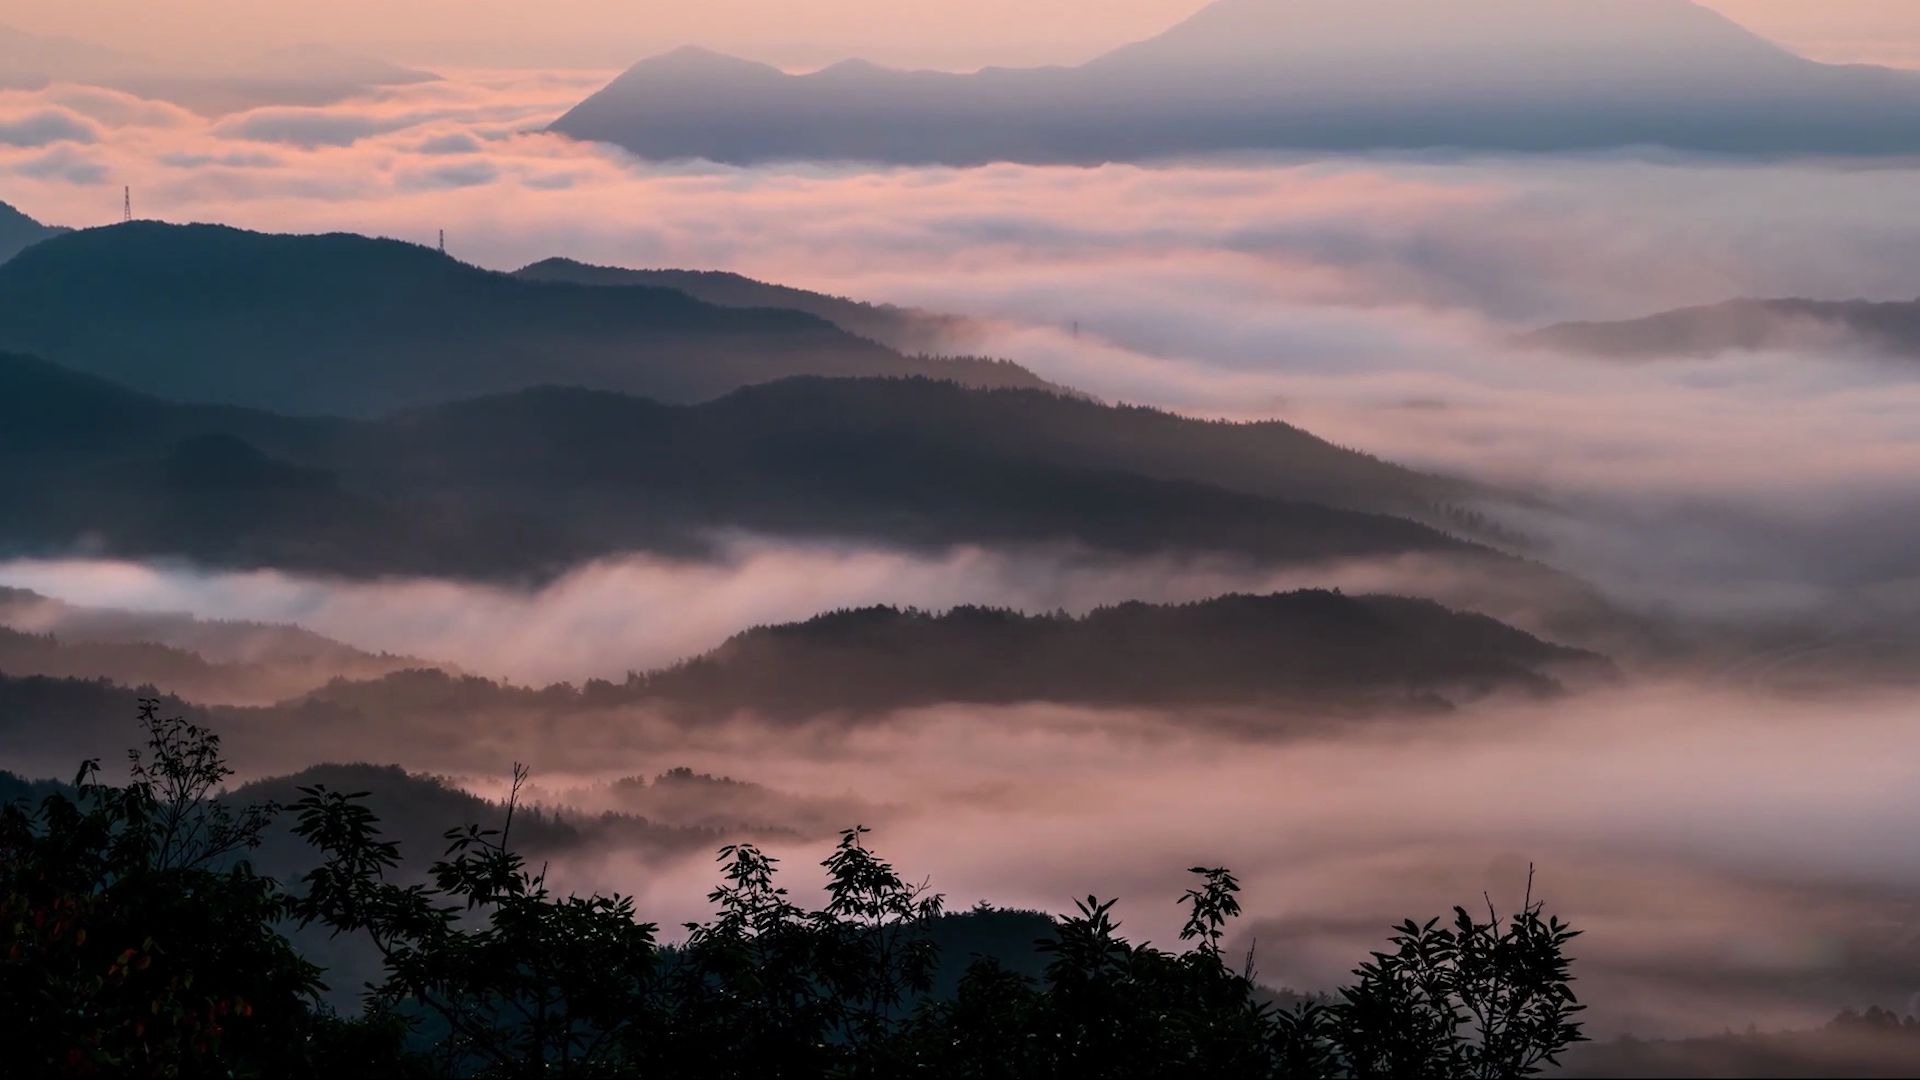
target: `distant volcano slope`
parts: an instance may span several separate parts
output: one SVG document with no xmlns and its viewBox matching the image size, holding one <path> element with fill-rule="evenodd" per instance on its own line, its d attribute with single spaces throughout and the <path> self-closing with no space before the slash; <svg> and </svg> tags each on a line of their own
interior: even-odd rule
<svg viewBox="0 0 1920 1080">
<path fill-rule="evenodd" d="M 1648 145 L 1735 155 L 1890 154 L 1920 151 L 1920 75 L 1878 68 L 1821 64 L 1790 54 L 1691 0 L 1219 0 L 1163 34 L 1070 68 L 986 69 L 968 74 L 893 70 L 854 60 L 805 75 L 691 48 L 644 60 L 558 119 L 551 129 L 578 139 L 608 142 L 652 159 L 701 158 L 733 163 L 826 159 L 966 165 L 997 161 L 1086 164 L 1249 149 L 1353 150 L 1442 148 L 1559 151 Z"/>
</svg>

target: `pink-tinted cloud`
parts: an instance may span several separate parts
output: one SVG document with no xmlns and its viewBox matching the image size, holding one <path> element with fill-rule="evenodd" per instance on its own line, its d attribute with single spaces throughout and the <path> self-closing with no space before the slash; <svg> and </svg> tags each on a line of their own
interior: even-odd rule
<svg viewBox="0 0 1920 1080">
<path fill-rule="evenodd" d="M 733 269 L 784 283 L 980 316 L 987 335 L 973 344 L 1101 396 L 1220 417 L 1283 417 L 1345 444 L 1425 467 L 1479 476 L 1607 509 L 1532 524 L 1577 571 L 1599 564 L 1659 595 L 1734 573 L 1747 596 L 1798 590 L 1834 542 L 1864 535 L 1892 547 L 1920 501 L 1920 382 L 1901 364 L 1873 364 L 1815 342 L 1802 352 L 1618 365 L 1508 349 L 1509 334 L 1558 318 L 1623 316 L 1740 294 L 1905 297 L 1920 278 L 1920 188 L 1912 162 L 1737 164 L 1656 155 L 1556 158 L 1251 158 L 1100 168 L 871 169 L 810 165 L 760 169 L 649 163 L 539 132 L 601 77 L 598 73 L 453 72 L 444 81 L 392 89 L 319 110 L 263 109 L 213 122 L 109 92 L 70 87 L 0 95 L 0 123 L 59 107 L 87 118 L 102 134 L 93 145 L 0 149 L 1 196 L 52 222 L 87 225 L 118 217 L 117 184 L 132 185 L 137 215 L 285 230 L 353 230 L 431 242 L 442 227 L 456 256 L 504 269 L 556 253 L 609 264 Z M 1645 572 L 1656 521 L 1701 503 L 1734 504 L 1715 529 L 1702 516 L 1671 577 Z M 1892 580 L 1907 570 L 1879 558 L 1871 580 Z M 1804 520 L 1831 516 L 1832 536 L 1806 532 Z"/>
<path fill-rule="evenodd" d="M 891 808 L 873 841 L 882 852 L 963 907 L 979 899 L 1058 912 L 1089 892 L 1123 899 L 1117 914 L 1134 938 L 1173 944 L 1187 865 L 1229 865 L 1241 873 L 1247 916 L 1236 928 L 1235 951 L 1252 946 L 1263 979 L 1310 990 L 1334 986 L 1396 920 L 1444 912 L 1451 903 L 1516 905 L 1535 863 L 1534 897 L 1587 931 L 1576 948 L 1581 994 L 1600 1033 L 1695 1034 L 1731 1025 L 1814 1026 L 1848 1003 L 1904 1005 L 1917 989 L 1906 913 L 1920 867 L 1904 837 L 1916 806 L 1915 767 L 1883 747 L 1916 734 L 1904 697 L 1864 694 L 1796 701 L 1740 689 L 1673 683 L 1594 693 L 1544 709 L 1522 708 L 1442 721 L 1353 723 L 1321 736 L 1230 737 L 1189 717 L 1051 707 L 927 709 L 856 729 L 785 731 L 726 725 L 673 735 L 605 715 L 598 722 L 632 740 L 604 744 L 594 765 L 556 745 L 530 759 L 550 777 L 611 777 L 632 761 L 672 761 L 749 777 L 792 792 L 856 796 Z M 697 860 L 673 867 L 645 866 L 615 857 L 559 867 L 565 884 L 637 891 L 643 912 L 670 925 L 701 916 L 712 867 Z M 778 845 L 796 896 L 814 895 L 818 846 Z"/>
<path fill-rule="evenodd" d="M 224 572 L 89 559 L 0 561 L 0 582 L 82 605 L 148 612 L 181 611 L 230 620 L 296 623 L 368 651 L 403 653 L 532 684 L 623 677 L 627 671 L 659 668 L 708 650 L 745 627 L 802 620 L 829 609 L 878 604 L 941 610 L 964 604 L 998 605 L 1033 612 L 1084 611 L 1121 601 L 1188 602 L 1236 591 L 1262 593 L 1312 587 L 1421 595 L 1537 627 L 1554 613 L 1555 598 L 1505 584 L 1488 567 L 1429 557 L 1350 561 L 1277 569 L 1234 559 L 1173 557 L 1117 560 L 1068 549 L 987 550 L 969 547 L 931 556 L 856 544 L 801 544 L 744 536 L 724 540 L 720 557 L 702 562 L 633 555 L 590 563 L 537 590 L 426 579 L 346 582 L 273 571 Z"/>
<path fill-rule="evenodd" d="M 93 126 L 71 112 L 56 108 L 42 108 L 28 113 L 0 121 L 0 145 L 25 148 L 42 147 L 57 143 L 75 143 L 86 144 L 98 141 L 98 133 Z"/>
</svg>

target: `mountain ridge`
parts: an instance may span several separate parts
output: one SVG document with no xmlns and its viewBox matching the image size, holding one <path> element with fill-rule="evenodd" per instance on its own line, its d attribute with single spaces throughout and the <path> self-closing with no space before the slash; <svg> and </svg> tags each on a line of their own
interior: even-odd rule
<svg viewBox="0 0 1920 1080">
<path fill-rule="evenodd" d="M 1003 160 L 1040 164 L 1093 164 L 1252 149 L 1468 149 L 1553 151 L 1648 145 L 1731 154 L 1901 153 L 1920 149 L 1920 75 L 1857 65 L 1827 65 L 1799 57 L 1690 0 L 1628 0 L 1604 5 L 1572 0 L 1219 0 L 1155 37 L 1110 51 L 1078 67 L 982 69 L 969 74 L 895 70 L 856 60 L 800 75 L 696 48 L 641 60 L 553 123 L 550 129 L 578 139 L 613 143 L 647 158 L 704 158 L 731 164 L 820 159 L 965 166 Z"/>
<path fill-rule="evenodd" d="M 550 257 L 512 271 L 513 276 L 528 280 L 566 282 L 585 285 L 640 285 L 675 289 L 720 307 L 771 308 L 801 311 L 818 316 L 848 332 L 875 341 L 906 354 L 947 352 L 972 340 L 969 319 L 890 304 L 866 302 L 758 280 L 727 271 L 660 268 L 638 269 L 590 264 L 563 257 Z"/>
<path fill-rule="evenodd" d="M 778 715 L 892 710 L 938 704 L 1226 705 L 1286 701 L 1445 709 L 1452 695 L 1479 696 L 1504 691 L 1547 696 L 1562 688 L 1547 671 L 1606 668 L 1596 655 L 1551 644 L 1486 616 L 1454 611 L 1432 601 L 1321 590 L 1256 595 L 1233 593 L 1186 604 L 1121 603 L 1082 615 L 1030 615 L 1006 609 L 964 606 L 937 613 L 881 606 L 831 612 L 800 622 L 745 630 L 706 654 L 629 682 L 627 691 L 638 702 L 658 698 L 721 714 L 741 709 Z"/>
<path fill-rule="evenodd" d="M 354 576 L 404 574 L 539 581 L 588 559 L 640 550 L 691 556 L 708 550 L 715 530 L 941 549 L 960 544 L 1068 544 L 1117 555 L 1168 552 L 1242 554 L 1284 562 L 1416 552 L 1494 553 L 1390 512 L 1463 496 L 1473 490 L 1341 449 L 1283 424 L 1225 425 L 1103 405 L 1029 389 L 971 390 L 935 380 L 792 379 L 744 389 L 703 404 L 676 405 L 579 388 L 534 389 L 397 413 L 378 420 L 289 416 L 233 407 L 175 404 L 29 357 L 0 356 L 0 552 L 61 555 L 75 549 L 138 557 L 170 555 L 233 568 L 264 566 Z"/>
<path fill-rule="evenodd" d="M 1711 356 L 1731 352 L 1777 351 L 1807 349 L 1853 351 L 1897 358 L 1920 358 L 1920 300 L 1894 301 L 1739 298 L 1721 303 L 1673 309 L 1634 319 L 1558 323 L 1522 335 L 1516 340 L 1523 346 L 1622 359 L 1646 359 L 1664 356 Z"/>
<path fill-rule="evenodd" d="M 158 396 L 283 411 L 360 415 L 554 383 L 590 386 L 674 401 L 701 400 L 757 381 L 794 375 L 925 375 L 989 385 L 1048 386 L 1018 365 L 974 359 L 905 356 L 802 311 L 718 307 L 674 289 L 635 285 L 610 288 L 525 280 L 459 262 L 422 245 L 343 233 L 296 235 L 249 232 L 224 226 L 135 222 L 69 233 L 34 245 L 0 267 L 0 350 L 40 355 Z"/>
<path fill-rule="evenodd" d="M 72 231 L 66 227 L 46 225 L 34 219 L 18 209 L 4 202 L 0 202 L 0 264 L 4 264 L 22 251 L 42 241 Z"/>
</svg>

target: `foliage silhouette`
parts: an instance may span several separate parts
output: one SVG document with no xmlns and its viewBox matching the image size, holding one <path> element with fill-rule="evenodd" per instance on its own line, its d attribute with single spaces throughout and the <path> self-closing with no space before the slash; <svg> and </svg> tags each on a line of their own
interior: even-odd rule
<svg viewBox="0 0 1920 1080">
<path fill-rule="evenodd" d="M 1087 896 L 1037 944 L 1046 966 L 1036 977 L 975 957 L 949 997 L 933 995 L 944 899 L 905 877 L 851 827 L 823 862 L 827 900 L 818 910 L 799 905 L 778 881 L 778 859 L 747 843 L 722 847 L 712 919 L 686 924 L 684 942 L 665 946 L 626 895 L 559 896 L 513 847 L 513 826 L 528 772 L 517 765 L 501 828 L 455 828 L 424 882 L 397 882 L 402 853 L 358 792 L 308 785 L 287 811 L 322 862 L 291 889 L 254 873 L 246 860 L 281 807 L 231 805 L 218 791 L 230 774 L 210 731 L 162 716 L 153 700 L 141 706 L 148 750 L 131 755 L 126 786 L 101 784 L 94 761 L 83 766 L 73 795 L 47 794 L 35 809 L 17 800 L 0 812 L 0 1007 L 21 1032 L 7 1053 L 31 1072 L 45 1075 L 561 1077 L 1159 1077 L 1500 1077 L 1532 1075 L 1581 1038 L 1566 946 L 1577 935 L 1530 898 L 1513 917 L 1404 923 L 1338 996 L 1283 1009 L 1243 971 L 1224 963 L 1225 928 L 1240 911 L 1238 880 L 1225 868 L 1193 867 L 1180 954 L 1122 938 L 1114 900 Z M 368 939 L 385 964 L 357 1019 L 342 1019 L 318 1005 L 321 974 L 281 934 L 288 920 Z"/>
</svg>

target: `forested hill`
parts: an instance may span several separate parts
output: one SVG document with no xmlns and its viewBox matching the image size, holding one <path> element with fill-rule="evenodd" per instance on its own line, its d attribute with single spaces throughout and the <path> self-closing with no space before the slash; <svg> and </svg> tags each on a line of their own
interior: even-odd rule
<svg viewBox="0 0 1920 1080">
<path fill-rule="evenodd" d="M 521 754 L 559 772 L 587 770 L 607 738 L 618 739 L 623 725 L 658 718 L 697 724 L 727 717 L 785 723 L 824 717 L 860 723 L 921 706 L 1051 704 L 1109 708 L 1180 708 L 1183 724 L 1203 724 L 1217 707 L 1218 719 L 1278 736 L 1369 716 L 1427 715 L 1491 695 L 1537 698 L 1611 675 L 1611 663 L 1593 653 L 1556 645 L 1490 618 L 1415 599 L 1316 591 L 1230 596 L 1184 605 L 1121 604 L 1077 617 L 964 607 L 938 614 L 884 607 L 830 613 L 802 622 L 750 630 L 685 663 L 620 679 L 526 687 L 434 669 L 401 671 L 370 679 L 341 679 L 270 707 L 209 706 L 168 696 L 163 710 L 221 730 L 232 758 L 256 774 L 322 760 L 340 746 L 377 744 L 400 760 L 437 762 L 446 769 L 488 770 Z M 0 757 L 39 772 L 67 768 L 91 746 L 120 732 L 138 697 L 160 693 L 103 680 L 66 679 L 9 671 L 0 674 Z"/>
<path fill-rule="evenodd" d="M 1501 691 L 1543 695 L 1559 688 L 1554 675 L 1604 672 L 1606 663 L 1592 654 L 1550 644 L 1485 616 L 1456 612 L 1427 601 L 1314 590 L 1264 596 L 1232 595 L 1186 605 L 1121 604 L 1078 617 L 967 607 L 936 613 L 880 607 L 829 613 L 804 622 L 749 630 L 702 657 L 640 679 L 628 689 L 639 700 L 655 698 L 712 711 L 744 710 L 777 714 L 880 711 L 947 702 L 1006 704 L 1037 701 L 1098 705 L 1287 704 L 1315 703 L 1348 708 L 1445 705 L 1451 697 L 1476 697 Z"/>
<path fill-rule="evenodd" d="M 64 228 L 42 224 L 10 205 L 0 201 L 0 263 L 4 263 L 32 245 L 68 231 Z"/>
<path fill-rule="evenodd" d="M 421 245 L 344 234 L 279 236 L 210 225 L 181 226 L 142 221 L 70 233 L 36 245 L 0 266 L 0 348 L 35 354 L 164 398 L 318 414 L 364 415 L 553 383 L 632 393 L 666 401 L 697 401 L 786 375 L 925 376 L 991 386 L 1045 386 L 1045 382 L 1011 363 L 905 356 L 802 311 L 716 306 L 676 289 L 636 285 L 613 288 L 529 280 L 470 266 Z"/>
<path fill-rule="evenodd" d="M 908 354 L 949 352 L 970 342 L 969 319 L 888 304 L 871 303 L 760 281 L 730 272 L 675 269 L 637 269 L 592 265 L 565 258 L 548 258 L 514 271 L 514 276 L 528 280 L 606 286 L 643 286 L 675 289 L 712 305 L 739 308 L 778 308 L 811 313 L 851 333 L 868 338 Z"/>
<path fill-rule="evenodd" d="M 558 573 L 589 558 L 639 550 L 699 554 L 716 530 L 943 548 L 958 544 L 1064 544 L 1110 554 L 1237 554 L 1284 563 L 1412 553 L 1494 554 L 1387 510 L 1418 512 L 1461 488 L 1337 448 L 1284 425 L 1221 426 L 1028 391 L 976 391 L 933 381 L 800 379 L 747 389 L 689 407 L 579 389 L 538 389 L 364 421 L 293 417 L 245 409 L 173 404 L 31 358 L 0 355 L 0 549 L 26 553 L 68 552 L 84 539 L 90 550 L 126 556 L 185 556 L 213 566 L 262 566 L 363 576 L 415 573 L 528 580 Z"/>
</svg>

